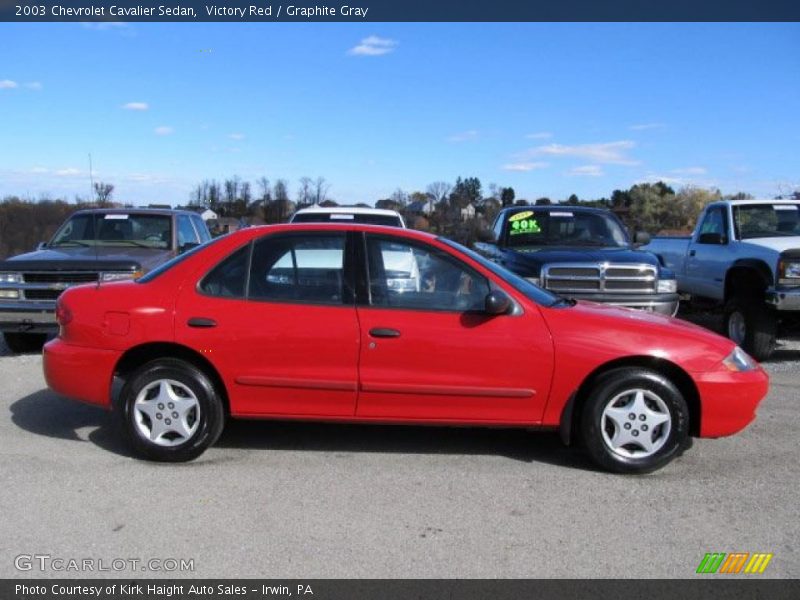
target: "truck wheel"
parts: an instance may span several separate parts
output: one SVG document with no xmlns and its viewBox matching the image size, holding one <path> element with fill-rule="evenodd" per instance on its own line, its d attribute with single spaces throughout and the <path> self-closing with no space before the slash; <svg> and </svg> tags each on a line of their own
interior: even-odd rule
<svg viewBox="0 0 800 600">
<path fill-rule="evenodd" d="M 43 346 L 48 336 L 42 333 L 30 333 L 4 332 L 3 336 L 6 344 L 11 351 L 15 353 L 22 353 L 41 352 Z"/>
<path fill-rule="evenodd" d="M 767 360 L 774 350 L 776 337 L 776 320 L 764 303 L 756 299 L 750 299 L 739 297 L 734 297 L 725 306 L 724 330 L 728 338 L 732 340 L 754 358 L 759 361 Z"/>
<path fill-rule="evenodd" d="M 608 372 L 597 381 L 582 410 L 580 425 L 582 442 L 591 460 L 602 468 L 618 473 L 637 474 L 652 472 L 662 467 L 681 454 L 688 444 L 689 412 L 685 399 L 675 385 L 666 377 L 652 370 L 641 368 L 620 368 Z"/>
<path fill-rule="evenodd" d="M 159 359 L 143 365 L 129 377 L 120 394 L 122 425 L 136 453 L 150 460 L 173 462 L 189 461 L 200 455 L 217 440 L 223 430 L 225 415 L 222 402 L 214 386 L 205 373 L 188 363 L 173 359 Z"/>
</svg>

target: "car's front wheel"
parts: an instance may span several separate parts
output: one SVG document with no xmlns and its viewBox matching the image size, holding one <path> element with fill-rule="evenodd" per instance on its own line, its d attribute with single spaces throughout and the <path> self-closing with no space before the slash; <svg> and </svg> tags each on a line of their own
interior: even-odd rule
<svg viewBox="0 0 800 600">
<path fill-rule="evenodd" d="M 680 454 L 687 445 L 689 426 L 689 412 L 686 402 L 678 388 L 666 377 L 652 370 L 640 368 L 622 368 L 608 372 L 599 378 L 584 405 L 581 417 L 581 431 L 583 444 L 593 462 L 605 469 L 620 473 L 648 473 L 661 468 Z"/>
<path fill-rule="evenodd" d="M 187 461 L 196 458 L 217 440 L 223 429 L 225 417 L 223 405 L 216 389 L 204 372 L 184 361 L 172 359 L 159 359 L 143 365 L 129 377 L 120 394 L 121 414 L 125 431 L 136 453 L 151 460 L 174 462 Z"/>
</svg>

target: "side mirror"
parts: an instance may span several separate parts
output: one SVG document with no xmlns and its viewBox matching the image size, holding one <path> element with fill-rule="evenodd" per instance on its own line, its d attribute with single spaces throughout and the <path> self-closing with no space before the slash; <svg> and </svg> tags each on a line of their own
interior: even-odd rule
<svg viewBox="0 0 800 600">
<path fill-rule="evenodd" d="M 195 247 L 199 246 L 199 244 L 195 242 L 187 242 L 178 248 L 178 253 L 181 254 Z"/>
<path fill-rule="evenodd" d="M 498 289 L 496 289 L 489 292 L 485 298 L 485 307 L 484 312 L 490 315 L 499 315 L 506 314 L 510 311 L 512 304 L 511 300 L 506 293 Z"/>
<path fill-rule="evenodd" d="M 640 231 L 635 233 L 634 238 L 634 243 L 638 245 L 644 245 L 650 243 L 651 239 L 649 233 Z"/>
<path fill-rule="evenodd" d="M 715 232 L 709 232 L 705 233 L 701 233 L 698 238 L 698 243 L 705 244 L 723 245 L 727 242 L 724 237 L 721 233 Z"/>
</svg>

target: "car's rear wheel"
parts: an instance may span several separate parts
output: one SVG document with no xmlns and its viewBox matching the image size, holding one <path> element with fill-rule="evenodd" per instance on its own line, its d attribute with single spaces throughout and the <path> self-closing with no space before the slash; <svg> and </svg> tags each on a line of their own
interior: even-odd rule
<svg viewBox="0 0 800 600">
<path fill-rule="evenodd" d="M 679 455 L 688 444 L 689 414 L 686 402 L 678 388 L 666 377 L 652 370 L 640 368 L 622 368 L 608 372 L 598 379 L 583 408 L 580 424 L 583 444 L 591 460 L 603 468 L 617 473 L 647 473 L 659 469 Z"/>
<path fill-rule="evenodd" d="M 151 460 L 174 462 L 187 461 L 196 458 L 217 440 L 223 429 L 225 417 L 223 405 L 218 393 L 205 373 L 187 362 L 173 359 L 159 359 L 143 365 L 129 377 L 120 394 L 121 412 L 123 426 L 136 453 Z"/>
<path fill-rule="evenodd" d="M 15 353 L 23 353 L 40 352 L 48 336 L 43 333 L 31 333 L 9 332 L 4 332 L 3 336 L 6 344 L 11 351 Z"/>
</svg>

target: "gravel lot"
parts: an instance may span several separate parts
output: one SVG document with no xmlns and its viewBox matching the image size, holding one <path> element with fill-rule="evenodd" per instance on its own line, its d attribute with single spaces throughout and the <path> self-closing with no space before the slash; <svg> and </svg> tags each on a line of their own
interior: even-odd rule
<svg viewBox="0 0 800 600">
<path fill-rule="evenodd" d="M 457 578 L 554 577 L 691 577 L 705 551 L 774 552 L 766 577 L 800 577 L 800 509 L 796 494 L 800 486 L 797 434 L 800 429 L 800 350 L 793 346 L 782 349 L 766 367 L 772 376 L 772 389 L 755 423 L 740 435 L 720 440 L 698 440 L 683 457 L 655 475 L 640 477 L 615 476 L 595 471 L 579 453 L 562 447 L 556 436 L 525 431 L 231 422 L 219 443 L 194 463 L 170 466 L 147 463 L 131 458 L 117 436 L 113 420 L 103 411 L 58 397 L 45 388 L 39 355 L 11 356 L 0 346 L 0 377 L 5 389 L 0 402 L 0 577 L 83 576 L 72 572 L 16 571 L 13 560 L 20 554 L 44 554 L 65 559 L 194 559 L 194 572 L 178 573 L 126 571 L 84 575 L 226 577 L 453 577 Z"/>
</svg>

